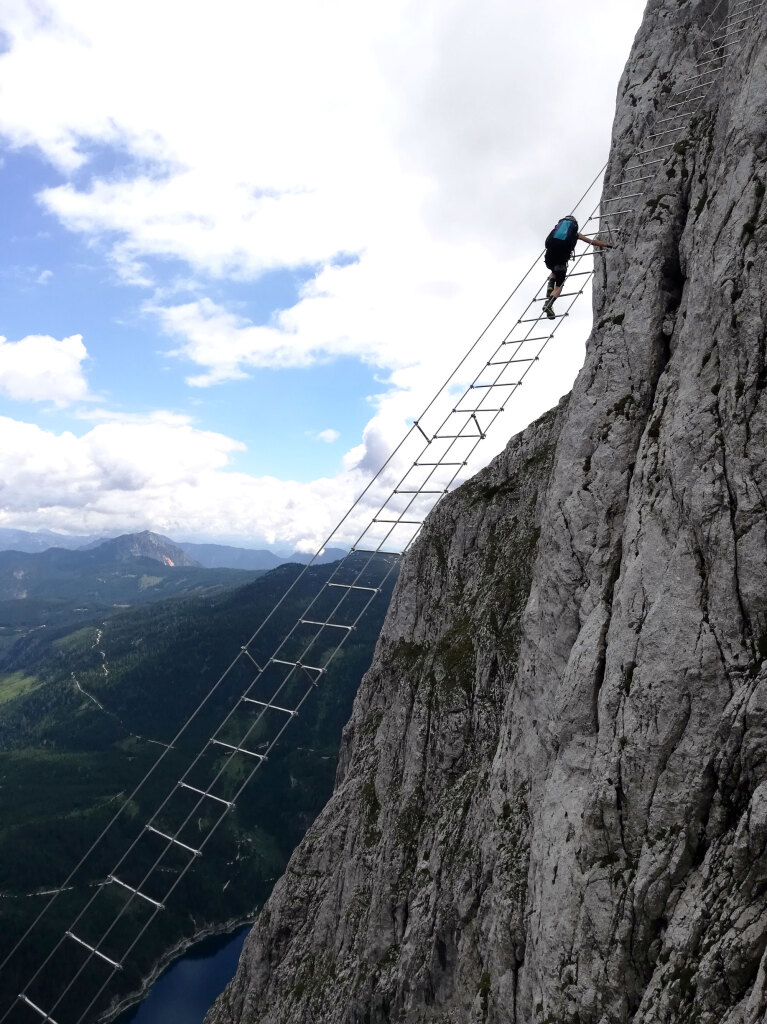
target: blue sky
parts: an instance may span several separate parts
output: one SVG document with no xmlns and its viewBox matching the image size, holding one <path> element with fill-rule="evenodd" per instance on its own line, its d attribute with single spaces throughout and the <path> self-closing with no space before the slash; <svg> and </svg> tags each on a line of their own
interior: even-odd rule
<svg viewBox="0 0 767 1024">
<path fill-rule="evenodd" d="M 319 10 L 307 0 L 289 0 L 278 6 L 223 0 L 213 8 L 123 0 L 9 0 L 0 14 L 0 207 L 4 243 L 0 252 L 0 420 L 0 525 L 107 534 L 149 528 L 183 538 L 315 546 L 369 477 L 370 468 L 396 440 L 529 262 L 549 227 L 605 159 L 617 82 L 644 4 L 553 1 L 544 11 L 497 0 L 397 0 L 376 11 L 350 0 L 331 0 Z M 588 330 L 588 316 L 573 324 L 574 339 L 514 414 L 515 429 L 546 408 L 570 387 Z M 560 46 L 590 53 L 580 67 L 548 68 L 546 91 L 539 87 L 541 60 Z M 573 176 L 554 175 L 553 138 L 566 148 Z"/>
<path fill-rule="evenodd" d="M 13 342 L 32 332 L 60 337 L 82 333 L 89 355 L 87 374 L 90 387 L 112 409 L 144 414 L 159 408 L 190 413 L 210 429 L 235 436 L 248 447 L 231 460 L 236 469 L 257 475 L 280 475 L 300 481 L 335 472 L 340 452 L 356 444 L 372 411 L 368 397 L 377 391 L 376 369 L 353 358 L 333 359 L 295 370 L 266 368 L 223 389 L 190 390 L 182 375 L 191 365 L 168 354 L 173 345 L 159 336 L 153 318 L 142 310 L 137 287 L 120 282 L 108 262 L 108 243 L 89 240 L 62 227 L 57 218 L 41 209 L 35 195 L 68 179 L 27 148 L 19 152 L 6 150 L 1 174 L 0 212 L 8 240 L 0 276 L 0 307 L 3 311 L 3 334 Z M 302 285 L 316 276 L 316 267 L 298 267 L 265 273 L 257 282 L 205 279 L 206 292 L 214 301 L 225 302 L 254 324 L 268 324 L 275 310 L 290 308 L 297 302 Z M 167 258 L 150 260 L 152 282 L 160 288 L 184 274 L 183 262 Z M 88 175 L 124 173 L 126 161 L 108 151 L 88 160 Z M 72 429 L 72 409 L 46 408 L 41 421 L 51 429 Z M 14 414 L 34 418 L 42 414 L 33 401 L 13 404 Z M 316 440 L 318 433 L 331 428 L 340 435 L 332 444 Z M 0 412 L 10 414 L 12 404 L 4 402 Z"/>
</svg>

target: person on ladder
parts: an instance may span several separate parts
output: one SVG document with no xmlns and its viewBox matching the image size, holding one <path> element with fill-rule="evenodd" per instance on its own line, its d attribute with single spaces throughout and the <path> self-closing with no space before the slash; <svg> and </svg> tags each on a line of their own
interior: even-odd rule
<svg viewBox="0 0 767 1024">
<path fill-rule="evenodd" d="M 553 303 L 560 296 L 566 278 L 567 264 L 572 257 L 578 240 L 599 248 L 612 248 L 611 244 L 598 239 L 592 239 L 580 234 L 578 222 L 571 214 L 559 220 L 545 240 L 545 265 L 551 272 L 547 287 L 547 296 L 543 306 L 543 311 L 549 319 L 554 319 Z"/>
</svg>

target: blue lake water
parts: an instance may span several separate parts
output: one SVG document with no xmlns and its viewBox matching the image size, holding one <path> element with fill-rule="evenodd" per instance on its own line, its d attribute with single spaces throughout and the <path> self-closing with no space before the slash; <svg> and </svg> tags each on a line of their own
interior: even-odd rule
<svg viewBox="0 0 767 1024">
<path fill-rule="evenodd" d="M 201 1024 L 208 1009 L 234 975 L 241 950 L 250 926 L 246 925 L 230 935 L 211 937 L 198 943 L 167 968 L 154 984 L 141 1003 L 127 1010 L 117 1018 L 114 1024 Z"/>
</svg>

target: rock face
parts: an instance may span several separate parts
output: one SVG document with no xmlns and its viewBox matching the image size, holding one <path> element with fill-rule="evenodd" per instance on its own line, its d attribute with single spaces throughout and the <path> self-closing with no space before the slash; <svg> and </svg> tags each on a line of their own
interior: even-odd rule
<svg viewBox="0 0 767 1024">
<path fill-rule="evenodd" d="M 372 667 L 363 682 L 345 735 L 335 794 L 293 857 L 247 942 L 238 974 L 208 1016 L 208 1024 L 426 1024 L 678 1024 L 755 1024 L 767 1014 L 767 287 L 765 248 L 767 240 L 767 8 L 715 85 L 702 117 L 643 203 L 620 248 L 607 257 L 594 288 L 595 323 L 584 366 L 568 401 L 518 436 L 488 469 L 438 505 L 403 567 Z M 651 0 L 620 87 L 609 175 L 617 176 L 632 152 L 640 118 L 684 69 L 689 40 L 715 6 L 704 0 Z"/>
</svg>

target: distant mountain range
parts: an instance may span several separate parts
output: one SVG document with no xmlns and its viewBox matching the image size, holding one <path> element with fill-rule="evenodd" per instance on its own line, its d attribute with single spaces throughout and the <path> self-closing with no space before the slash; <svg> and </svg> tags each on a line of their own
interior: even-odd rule
<svg viewBox="0 0 767 1024">
<path fill-rule="evenodd" d="M 222 568 L 204 568 L 176 545 L 157 535 L 147 533 L 116 538 L 87 549 L 71 550 L 55 547 L 40 552 L 0 551 L 0 653 L 26 629 L 90 621 L 96 616 L 112 614 L 121 608 L 136 607 L 168 598 L 189 595 L 202 596 L 249 582 L 262 575 L 265 571 Z"/>
<path fill-rule="evenodd" d="M 46 530 L 32 532 L 24 530 L 0 527 L 0 551 L 19 551 L 31 553 L 40 552 L 52 547 L 57 547 L 71 549 L 77 549 L 91 543 L 105 539 L 92 535 L 65 535 Z"/>
<path fill-rule="evenodd" d="M 178 546 L 201 565 L 209 568 L 220 567 L 247 569 L 272 569 L 281 564 L 290 563 L 306 564 L 312 559 L 311 555 L 295 553 L 287 557 L 281 557 L 268 550 L 244 549 L 225 545 L 188 543 L 184 542 Z M 339 548 L 327 548 L 314 564 L 325 564 L 343 558 L 347 551 Z"/>
<path fill-rule="evenodd" d="M 211 568 L 223 568 L 247 570 L 268 570 L 288 562 L 306 564 L 311 560 L 312 555 L 297 553 L 283 557 L 267 549 L 252 549 L 226 545 L 177 542 L 158 534 L 148 531 L 111 538 L 91 535 L 69 536 L 45 530 L 35 532 L 0 527 L 0 553 L 9 551 L 31 553 L 39 553 L 55 548 L 74 550 L 96 550 L 112 544 L 114 548 L 104 551 L 110 560 L 123 561 L 132 557 L 145 557 L 159 561 L 166 565 Z M 337 560 L 347 554 L 344 549 L 326 549 L 315 564 L 323 564 Z"/>
</svg>

